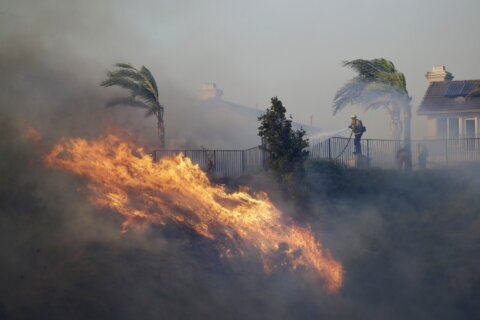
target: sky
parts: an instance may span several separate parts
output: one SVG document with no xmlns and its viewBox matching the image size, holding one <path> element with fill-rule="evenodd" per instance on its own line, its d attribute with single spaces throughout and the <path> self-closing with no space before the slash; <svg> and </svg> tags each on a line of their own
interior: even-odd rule
<svg viewBox="0 0 480 320">
<path fill-rule="evenodd" d="M 245 1 L 76 1 L 47 0 L 43 1 L 12 1 L 0 0 L 1 40 L 20 33 L 27 41 L 38 42 L 46 52 L 52 52 L 59 64 L 75 64 L 94 81 L 98 81 L 115 62 L 124 61 L 149 66 L 160 84 L 160 94 L 168 95 L 170 88 L 189 96 L 195 97 L 203 81 L 214 81 L 224 92 L 224 99 L 252 107 L 265 108 L 272 96 L 278 96 L 296 121 L 308 124 L 312 114 L 314 125 L 331 131 L 348 125 L 350 113 L 357 112 L 368 129 L 366 136 L 370 138 L 389 138 L 389 119 L 384 111 L 370 111 L 366 113 L 354 107 L 339 113 L 334 117 L 331 111 L 331 105 L 335 92 L 355 74 L 342 66 L 341 61 L 359 58 L 369 59 L 383 57 L 393 61 L 398 69 L 405 74 L 415 113 L 428 85 L 424 75 L 433 65 L 443 65 L 459 80 L 480 78 L 480 42 L 476 33 L 480 28 L 480 19 L 476 16 L 480 9 L 480 1 L 470 0 L 451 1 L 437 0 L 413 1 L 409 0 L 395 1 L 386 0 L 286 1 L 281 0 Z M 425 134 L 425 118 L 413 116 L 413 138 L 422 138 Z M 168 104 L 165 116 L 168 120 Z"/>
</svg>

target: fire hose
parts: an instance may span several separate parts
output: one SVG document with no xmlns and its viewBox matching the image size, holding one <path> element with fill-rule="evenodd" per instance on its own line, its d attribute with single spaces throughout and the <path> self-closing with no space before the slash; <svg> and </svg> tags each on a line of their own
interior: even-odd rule
<svg viewBox="0 0 480 320">
<path fill-rule="evenodd" d="M 344 148 L 337 156 L 337 157 L 334 158 L 334 162 L 335 161 L 344 153 L 348 146 L 352 138 L 353 134 L 353 130 L 352 130 L 349 137 L 347 142 Z"/>
</svg>

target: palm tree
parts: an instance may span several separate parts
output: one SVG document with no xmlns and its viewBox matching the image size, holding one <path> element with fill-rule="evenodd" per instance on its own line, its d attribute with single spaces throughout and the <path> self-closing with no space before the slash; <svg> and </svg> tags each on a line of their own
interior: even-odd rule
<svg viewBox="0 0 480 320">
<path fill-rule="evenodd" d="M 161 149 L 165 148 L 165 126 L 163 117 L 164 115 L 164 108 L 160 103 L 158 97 L 158 90 L 155 79 L 150 71 L 143 65 L 139 70 L 127 63 L 115 63 L 116 70 L 107 72 L 107 79 L 100 84 L 105 87 L 116 86 L 126 89 L 130 91 L 130 97 L 121 97 L 112 99 L 107 103 L 106 107 L 112 107 L 121 105 L 145 109 L 145 117 L 149 117 L 154 115 L 157 119 L 157 126 Z"/>
<path fill-rule="evenodd" d="M 407 168 L 411 169 L 411 99 L 406 88 L 406 82 L 404 74 L 397 70 L 392 62 L 383 58 L 370 60 L 359 59 L 343 62 L 343 66 L 352 68 L 358 75 L 350 80 L 336 93 L 333 103 L 333 114 L 349 105 L 358 105 L 366 110 L 375 109 L 383 109 L 387 111 L 391 118 L 392 130 L 392 134 L 395 139 L 399 140 L 403 130 L 405 147 L 410 157 L 407 161 Z M 403 121 L 400 119 L 403 111 Z"/>
</svg>

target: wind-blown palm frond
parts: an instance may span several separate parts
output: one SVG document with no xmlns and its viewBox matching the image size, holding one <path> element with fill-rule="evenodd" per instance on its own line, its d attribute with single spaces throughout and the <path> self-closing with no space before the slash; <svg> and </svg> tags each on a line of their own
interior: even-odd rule
<svg viewBox="0 0 480 320">
<path fill-rule="evenodd" d="M 152 108 L 142 101 L 134 99 L 131 97 L 123 97 L 119 98 L 114 98 L 107 102 L 106 107 L 108 108 L 122 105 L 125 106 L 135 107 L 145 109 L 151 110 Z"/>
<path fill-rule="evenodd" d="M 157 125 L 161 142 L 162 149 L 165 144 L 165 138 L 163 118 L 164 108 L 159 101 L 157 84 L 151 72 L 144 65 L 139 70 L 127 63 L 118 63 L 114 65 L 119 69 L 107 72 L 107 78 L 101 82 L 101 86 L 108 87 L 117 86 L 130 91 L 130 97 L 126 97 L 113 99 L 107 103 L 106 107 L 112 107 L 120 105 L 146 109 L 145 117 L 149 117 L 155 115 L 157 119 Z"/>
<path fill-rule="evenodd" d="M 136 68 L 135 68 L 129 63 L 116 63 L 115 66 L 121 68 L 136 70 Z"/>
<path fill-rule="evenodd" d="M 397 71 L 395 71 L 390 73 L 384 72 L 378 74 L 378 79 L 380 82 L 385 84 L 395 90 L 397 90 L 403 93 L 407 93 L 406 84 L 406 82 L 404 74 Z"/>
<path fill-rule="evenodd" d="M 149 109 L 145 112 L 145 113 L 144 117 L 147 118 L 151 116 L 156 114 L 156 110 L 152 108 L 151 108 Z"/>
<path fill-rule="evenodd" d="M 107 87 L 114 86 L 119 86 L 125 89 L 132 91 L 136 91 L 139 89 L 140 85 L 134 80 L 128 78 L 120 77 L 108 77 L 107 79 L 101 82 L 101 86 Z"/>
<path fill-rule="evenodd" d="M 380 59 L 367 60 L 359 59 L 343 62 L 343 65 L 351 68 L 356 71 L 358 75 L 343 86 L 336 94 L 334 98 L 333 109 L 334 114 L 348 105 L 358 104 L 364 108 L 372 108 L 371 104 L 378 104 L 378 97 L 383 97 L 390 104 L 392 100 L 401 101 L 407 92 L 406 87 L 406 83 L 404 75 L 396 70 L 392 62 L 382 58 Z"/>
<path fill-rule="evenodd" d="M 116 70 L 107 72 L 108 79 L 109 78 L 117 79 L 120 78 L 125 78 L 133 80 L 137 82 L 141 82 L 144 80 L 143 76 L 136 71 L 131 69 L 120 69 Z"/>
<path fill-rule="evenodd" d="M 357 72 L 359 78 L 365 81 L 370 82 L 379 82 L 387 84 L 390 86 L 406 91 L 406 84 L 404 75 L 396 70 L 394 65 L 392 62 L 382 58 L 370 60 L 358 59 L 350 61 L 344 61 L 343 65 L 352 69 Z"/>
<path fill-rule="evenodd" d="M 144 80 L 150 89 L 153 94 L 157 97 L 158 97 L 158 90 L 156 82 L 153 76 L 149 70 L 144 66 L 142 66 L 141 70 L 138 72 L 143 76 Z"/>
<path fill-rule="evenodd" d="M 343 62 L 343 66 L 348 67 L 349 67 L 355 71 L 363 80 L 370 81 L 375 79 L 378 72 L 377 68 L 371 63 L 369 61 L 361 59 L 356 59 L 358 60 L 346 61 Z"/>
<path fill-rule="evenodd" d="M 117 86 L 121 87 L 130 91 L 132 97 L 134 98 L 138 96 L 152 103 L 157 103 L 158 101 L 157 97 L 147 88 L 143 84 L 142 82 L 138 82 L 131 78 L 123 77 L 118 77 L 114 76 L 108 78 L 101 83 L 102 86 L 107 87 L 113 86 Z M 140 78 L 143 79 L 143 77 Z"/>
<path fill-rule="evenodd" d="M 392 104 L 402 104 L 404 94 L 398 90 L 383 83 L 373 82 L 367 82 L 357 77 L 356 77 L 345 84 L 342 88 L 338 90 L 334 98 L 333 105 L 333 113 L 334 115 L 339 111 L 350 105 L 357 105 L 366 110 L 381 108 L 382 103 L 386 107 Z"/>
<path fill-rule="evenodd" d="M 384 109 L 390 114 L 391 113 L 390 104 L 386 101 L 383 99 L 381 99 L 381 101 L 371 103 L 367 106 L 365 108 L 366 111 L 371 110 L 375 110 L 383 108 Z"/>
<path fill-rule="evenodd" d="M 354 104 L 358 101 L 362 94 L 367 83 L 357 78 L 354 78 L 348 82 L 340 89 L 339 89 L 335 95 L 333 103 L 333 113 L 334 115 L 339 111 L 349 105 Z"/>
</svg>

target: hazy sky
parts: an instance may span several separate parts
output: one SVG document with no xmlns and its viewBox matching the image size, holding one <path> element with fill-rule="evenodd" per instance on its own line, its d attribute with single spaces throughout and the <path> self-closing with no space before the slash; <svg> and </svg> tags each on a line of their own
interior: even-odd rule
<svg viewBox="0 0 480 320">
<path fill-rule="evenodd" d="M 354 74 L 341 66 L 341 61 L 358 58 L 368 59 L 382 57 L 392 60 L 400 71 L 405 73 L 415 112 L 427 86 L 424 74 L 434 65 L 443 64 L 458 79 L 480 78 L 480 41 L 478 37 L 480 4 L 478 0 L 446 1 L 442 0 L 414 1 L 410 0 L 394 1 L 385 0 L 287 1 L 272 0 L 264 1 L 62 1 L 0 1 L 0 17 L 3 21 L 3 34 L 22 31 L 25 35 L 32 34 L 32 42 L 39 34 L 44 48 L 60 54 L 58 59 L 67 63 L 73 54 L 87 62 L 84 70 L 93 70 L 92 78 L 102 77 L 105 69 L 120 60 L 149 66 L 161 83 L 167 83 L 190 95 L 195 95 L 203 81 L 215 81 L 225 92 L 224 99 L 250 106 L 265 107 L 272 96 L 278 96 L 296 120 L 308 123 L 310 115 L 314 114 L 314 125 L 333 130 L 348 123 L 348 115 L 353 111 L 360 114 L 367 125 L 369 137 L 379 137 L 388 134 L 388 118 L 381 110 L 363 114 L 359 109 L 350 109 L 332 118 L 331 102 L 336 90 Z M 414 137 L 423 136 L 422 120 L 414 117 Z"/>
</svg>

